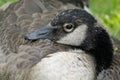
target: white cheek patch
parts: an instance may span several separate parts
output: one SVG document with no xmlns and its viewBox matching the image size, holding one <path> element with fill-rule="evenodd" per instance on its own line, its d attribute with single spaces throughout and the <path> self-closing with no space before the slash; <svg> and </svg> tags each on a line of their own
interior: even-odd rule
<svg viewBox="0 0 120 80">
<path fill-rule="evenodd" d="M 59 43 L 71 45 L 75 46 L 79 46 L 83 41 L 86 37 L 87 27 L 87 25 L 81 25 L 79 26 L 72 32 L 65 36 L 56 42 L 58 42 Z"/>
</svg>

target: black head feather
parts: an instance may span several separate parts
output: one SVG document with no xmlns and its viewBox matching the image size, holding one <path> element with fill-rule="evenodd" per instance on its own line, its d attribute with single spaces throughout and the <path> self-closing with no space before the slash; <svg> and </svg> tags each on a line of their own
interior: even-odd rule
<svg viewBox="0 0 120 80">
<path fill-rule="evenodd" d="M 75 20 L 79 19 L 82 24 L 85 24 L 90 26 L 91 24 L 91 26 L 95 23 L 97 22 L 96 19 L 84 10 L 80 9 L 69 9 L 71 10 L 67 10 L 62 12 L 55 17 L 51 22 L 52 26 L 59 25 L 60 24 L 61 25 L 65 23 L 65 22 L 70 23 L 68 22 L 73 22 L 74 24 Z M 78 24 L 79 24 L 79 23 L 78 22 Z"/>
</svg>

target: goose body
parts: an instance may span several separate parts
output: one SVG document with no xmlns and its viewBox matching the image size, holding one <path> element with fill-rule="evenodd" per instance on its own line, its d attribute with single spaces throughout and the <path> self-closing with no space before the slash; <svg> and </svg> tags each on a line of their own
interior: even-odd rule
<svg viewBox="0 0 120 80">
<path fill-rule="evenodd" d="M 37 65 L 33 67 L 30 73 L 30 76 L 31 80 L 35 80 L 33 79 L 40 80 L 44 80 L 42 79 L 47 80 L 81 80 L 79 79 L 86 80 L 94 80 L 95 72 L 94 58 L 89 55 L 84 54 L 84 52 L 82 51 L 71 51 L 69 52 L 59 52 L 51 54 L 41 60 Z"/>
<path fill-rule="evenodd" d="M 119 71 L 120 73 L 120 59 L 119 61 L 120 54 L 115 54 L 117 55 L 114 55 L 112 63 L 110 67 L 110 68 L 107 69 L 102 71 L 102 73 L 101 71 L 97 77 L 97 80 L 119 80 L 120 78 L 119 74 L 120 75 Z"/>
<path fill-rule="evenodd" d="M 66 4 L 63 4 L 63 1 L 57 0 L 45 0 L 47 2 L 44 2 L 44 0 L 21 0 L 19 2 L 12 4 L 4 11 L 6 12 L 1 12 L 0 15 L 0 53 L 1 51 L 0 59 L 0 79 L 3 80 L 31 80 L 29 79 L 28 78 L 29 72 L 30 72 L 32 67 L 36 65 L 36 64 L 40 62 L 41 58 L 45 57 L 48 54 L 55 53 L 53 52 L 60 51 L 65 51 L 69 49 L 69 47 L 54 43 L 49 40 L 40 40 L 33 43 L 24 39 L 24 35 L 33 31 L 44 25 L 50 21 L 54 16 L 62 10 L 73 8 L 83 8 L 83 5 L 87 5 L 88 2 L 84 2 L 87 4 L 83 4 L 81 0 L 79 0 L 80 2 L 81 3 L 76 5 L 77 2 L 74 1 L 74 3 L 70 2 Z M 42 4 L 44 5 L 41 5 Z"/>
<path fill-rule="evenodd" d="M 63 4 L 64 0 L 49 0 L 45 2 L 42 0 L 21 0 L 21 1 L 15 4 L 10 5 L 10 7 L 4 12 L 0 13 L 1 18 L 0 19 L 0 70 L 0 79 L 3 80 L 38 80 L 43 79 L 43 78 L 47 80 L 58 79 L 60 75 L 65 74 L 66 74 L 64 71 L 60 71 L 59 76 L 55 77 L 52 69 L 54 69 L 55 72 L 60 70 L 57 68 L 52 68 L 57 66 L 52 63 L 52 61 L 55 62 L 60 65 L 59 63 L 63 64 L 67 64 L 63 61 L 65 60 L 60 59 L 61 57 L 67 60 L 70 65 L 72 61 L 75 62 L 77 59 L 79 64 L 83 65 L 87 63 L 88 67 L 80 67 L 75 69 L 68 68 L 68 66 L 67 65 L 60 68 L 66 70 L 66 66 L 70 77 L 68 77 L 68 74 L 67 75 L 63 75 L 63 80 L 71 79 L 78 79 L 79 77 L 84 79 L 81 80 L 93 80 L 93 78 L 97 76 L 95 76 L 97 71 L 95 67 L 93 66 L 96 66 L 96 61 L 95 57 L 85 51 L 83 47 L 81 50 L 80 48 L 78 52 L 74 51 L 74 47 L 71 48 L 70 46 L 66 45 L 53 43 L 53 41 L 47 40 L 40 40 L 35 42 L 27 41 L 29 40 L 24 40 L 24 35 L 28 33 L 30 33 L 35 30 L 51 21 L 55 15 L 63 10 L 77 8 L 77 9 L 83 7 L 81 8 L 85 7 L 80 4 L 75 4 L 80 2 L 74 2 L 74 3 L 68 0 L 65 0 L 67 4 Z M 101 71 L 98 76 L 98 80 L 119 80 L 119 72 L 120 72 L 118 68 L 119 67 L 119 63 L 115 63 L 120 61 L 119 59 L 119 55 L 115 55 L 113 59 L 112 65 L 110 65 L 110 67 L 106 69 Z M 41 72 L 41 64 L 42 66 L 43 64 L 46 69 L 46 71 L 43 70 L 43 68 Z M 85 4 L 81 4 L 86 6 L 87 6 L 88 1 L 84 0 Z M 51 72 L 47 74 L 50 76 L 45 76 L 47 70 L 48 71 Z M 73 70 L 78 73 L 72 75 Z M 52 67 L 50 68 L 49 69 L 49 64 L 53 64 Z M 82 72 L 75 71 L 79 69 L 84 69 L 79 71 L 81 71 Z M 102 25 L 96 24 L 96 26 L 100 27 Z M 89 48 L 88 49 L 93 45 L 89 44 L 88 43 Z M 81 60 L 78 60 L 76 57 L 80 57 Z M 76 56 L 75 58 L 71 57 L 72 55 Z M 114 78 L 113 75 L 118 75 Z M 58 60 L 54 58 L 59 57 Z M 69 58 L 73 60 L 71 60 L 69 62 Z M 84 64 L 83 59 L 84 61 L 87 60 Z M 78 1 L 83 1 L 81 0 L 75 0 Z M 70 53 L 70 55 L 68 56 L 67 54 Z M 52 60 L 48 62 L 47 60 Z M 41 1 L 43 5 L 41 5 Z M 83 40 L 85 39 L 81 39 L 81 41 Z M 76 65 L 75 63 L 73 66 Z M 98 38 L 101 39 L 101 38 L 102 37 Z M 87 45 L 87 40 L 86 43 Z M 59 53 L 61 54 L 56 54 Z M 52 73 L 53 75 L 50 74 Z M 91 74 L 93 75 L 88 75 Z"/>
<path fill-rule="evenodd" d="M 113 57 L 113 50 L 111 41 L 107 32 L 100 26 L 95 18 L 84 10 L 76 9 L 69 9 L 71 10 L 66 10 L 57 15 L 49 24 L 42 28 L 41 28 L 34 32 L 26 35 L 25 38 L 26 39 L 34 41 L 41 39 L 48 39 L 59 44 L 61 44 L 69 46 L 70 50 L 73 50 L 73 52 L 65 51 L 67 52 L 61 51 L 63 52 L 52 53 L 52 57 L 51 55 L 44 59 L 44 58 L 33 68 L 33 76 L 35 76 L 34 74 L 37 74 L 37 70 L 40 75 L 41 73 L 41 76 L 38 76 L 38 80 L 40 79 L 44 79 L 49 80 L 55 79 L 60 80 L 58 79 L 65 80 L 74 80 L 72 79 L 79 80 L 79 79 L 86 80 L 92 80 L 96 79 L 96 76 L 102 71 L 108 69 L 111 65 Z M 70 60 L 68 60 L 64 65 L 64 56 L 65 58 L 65 59 L 69 59 L 69 56 L 71 56 Z M 83 51 L 81 52 L 74 52 L 77 49 Z M 91 64 L 89 67 L 85 64 Z M 80 58 L 77 61 L 76 63 L 76 58 Z M 68 68 L 67 67 L 68 65 L 72 67 Z M 84 57 L 86 57 L 86 59 L 84 62 Z M 85 56 L 89 56 L 89 59 Z M 88 70 L 93 70 L 93 72 L 92 72 Z M 56 58 L 58 56 L 61 58 Z M 48 66 L 46 66 L 50 64 L 52 65 Z M 70 75 L 72 77 L 67 77 Z M 84 71 L 83 75 L 81 72 L 83 72 Z M 74 74 L 71 74 L 72 71 Z M 66 56 L 63 54 L 67 54 Z M 84 67 L 81 66 L 84 65 Z M 88 71 L 88 72 L 86 71 L 87 69 Z M 77 71 L 77 72 L 73 72 L 75 71 Z M 70 54 L 72 53 L 73 55 Z M 52 62 L 53 64 L 50 63 Z M 44 64 L 44 69 L 43 67 Z M 61 66 L 60 68 L 58 67 Z M 59 73 L 58 75 L 56 74 Z M 47 74 L 49 75 L 44 75 Z M 35 73 L 34 71 L 35 69 Z"/>
</svg>

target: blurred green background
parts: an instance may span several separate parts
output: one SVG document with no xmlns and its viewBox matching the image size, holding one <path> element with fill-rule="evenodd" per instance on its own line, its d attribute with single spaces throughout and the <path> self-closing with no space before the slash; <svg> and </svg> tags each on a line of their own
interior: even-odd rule
<svg viewBox="0 0 120 80">
<path fill-rule="evenodd" d="M 14 2 L 18 0 L 0 0 L 0 6 L 1 6 L 6 3 L 9 2 Z"/>
<path fill-rule="evenodd" d="M 104 24 L 106 28 L 109 32 L 110 34 L 120 39 L 120 0 L 90 0 L 90 7 L 94 15 L 96 15 L 100 20 L 101 18 L 102 23 Z"/>
<path fill-rule="evenodd" d="M 111 35 L 115 37 L 120 39 L 120 0 L 90 0 L 90 8 L 94 15 L 101 20 L 101 21 L 105 26 L 105 27 L 109 32 Z M 1 6 L 7 2 L 14 2 L 18 0 L 0 0 L 0 6 Z"/>
</svg>

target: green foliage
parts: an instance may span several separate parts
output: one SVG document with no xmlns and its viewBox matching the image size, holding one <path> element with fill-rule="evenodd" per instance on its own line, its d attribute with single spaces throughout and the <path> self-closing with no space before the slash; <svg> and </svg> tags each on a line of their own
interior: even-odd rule
<svg viewBox="0 0 120 80">
<path fill-rule="evenodd" d="M 16 2 L 18 0 L 0 0 L 0 6 L 1 6 L 6 3 L 9 2 Z"/>
<path fill-rule="evenodd" d="M 112 35 L 120 39 L 120 0 L 90 0 L 90 7 L 92 11 L 96 16 L 100 18 L 107 29 L 110 33 Z"/>
</svg>

